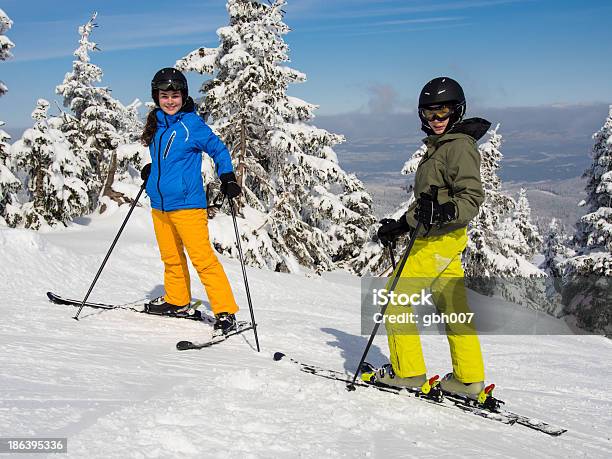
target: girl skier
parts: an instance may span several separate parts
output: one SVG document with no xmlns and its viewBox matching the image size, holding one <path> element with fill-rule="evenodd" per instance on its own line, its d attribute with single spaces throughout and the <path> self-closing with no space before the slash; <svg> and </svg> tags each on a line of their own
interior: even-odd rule
<svg viewBox="0 0 612 459">
<path fill-rule="evenodd" d="M 242 192 L 234 174 L 231 159 L 227 148 L 195 111 L 193 99 L 188 96 L 187 80 L 181 72 L 172 68 L 164 68 L 156 73 L 151 83 L 152 97 L 157 107 L 149 113 L 142 137 L 143 144 L 149 147 L 152 162 L 143 168 L 142 177 L 146 184 L 146 191 L 151 201 L 154 229 L 165 270 L 164 280 L 165 294 L 148 305 L 149 311 L 160 314 L 175 314 L 185 309 L 191 303 L 190 280 L 185 249 L 205 288 L 216 319 L 214 329 L 226 333 L 235 329 L 238 308 L 225 273 L 210 244 L 207 223 L 207 202 L 201 174 L 202 151 L 206 152 L 214 161 L 221 183 L 221 192 L 231 200 Z"/>
<path fill-rule="evenodd" d="M 489 129 L 491 123 L 480 118 L 463 119 L 466 108 L 465 96 L 460 85 L 450 77 L 439 77 L 428 82 L 420 92 L 418 111 L 423 131 L 429 135 L 423 140 L 428 149 L 417 167 L 414 185 L 415 200 L 401 220 L 385 220 L 377 233 L 382 242 L 390 242 L 403 233 L 414 232 L 418 221 L 422 224 L 420 233 L 410 235 L 416 238 L 409 257 L 400 274 L 399 291 L 417 294 L 423 287 L 431 289 L 436 307 L 442 314 L 469 312 L 463 280 L 464 274 L 461 263 L 461 256 L 467 244 L 467 225 L 477 214 L 484 197 L 480 176 L 480 157 L 476 143 Z M 476 397 L 484 387 L 484 366 L 479 341 L 472 323 L 447 324 L 447 334 L 452 360 L 453 372 L 446 375 L 440 383 L 443 390 Z M 415 325 L 399 325 L 386 322 L 391 363 L 378 370 L 374 377 L 380 382 L 394 386 L 419 387 L 426 381 L 426 369 L 419 336 Z M 389 314 L 400 314 L 407 310 L 389 305 Z M 467 317 L 458 313 L 456 317 Z"/>
</svg>

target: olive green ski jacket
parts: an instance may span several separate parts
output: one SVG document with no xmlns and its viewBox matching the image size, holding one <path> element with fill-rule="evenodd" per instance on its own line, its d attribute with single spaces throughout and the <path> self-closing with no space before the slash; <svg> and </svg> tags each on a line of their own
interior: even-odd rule
<svg viewBox="0 0 612 459">
<path fill-rule="evenodd" d="M 442 204 L 451 201 L 456 205 L 456 219 L 439 227 L 435 226 L 428 231 L 423 227 L 417 236 L 438 236 L 466 226 L 478 214 L 479 208 L 484 199 L 484 193 L 481 182 L 480 171 L 481 158 L 476 143 L 489 129 L 492 123 L 480 118 L 470 118 L 456 124 L 449 132 L 439 135 L 431 135 L 423 140 L 427 147 L 427 151 L 421 160 L 416 171 L 414 186 L 414 195 L 417 200 L 423 192 L 430 194 L 432 185 L 438 187 L 438 202 Z M 405 216 L 409 225 L 414 229 L 418 225 L 415 216 L 416 200 L 409 208 Z"/>
</svg>

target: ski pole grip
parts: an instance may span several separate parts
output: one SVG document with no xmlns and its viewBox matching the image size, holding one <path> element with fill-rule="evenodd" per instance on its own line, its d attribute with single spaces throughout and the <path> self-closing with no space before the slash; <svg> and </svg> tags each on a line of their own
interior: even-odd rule
<svg viewBox="0 0 612 459">
<path fill-rule="evenodd" d="M 431 193 L 432 201 L 436 203 L 438 202 L 438 193 L 439 187 L 434 185 L 431 185 Z"/>
</svg>

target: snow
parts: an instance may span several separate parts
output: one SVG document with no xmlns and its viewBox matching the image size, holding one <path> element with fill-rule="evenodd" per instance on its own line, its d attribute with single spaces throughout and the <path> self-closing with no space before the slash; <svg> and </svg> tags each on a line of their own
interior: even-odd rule
<svg viewBox="0 0 612 459">
<path fill-rule="evenodd" d="M 7 167 L 2 164 L 0 164 L 0 185 L 4 186 L 13 183 L 17 180 L 13 174 Z"/>
<path fill-rule="evenodd" d="M 346 391 L 343 385 L 299 372 L 290 362 L 272 362 L 273 353 L 280 350 L 295 358 L 329 368 L 352 372 L 368 338 L 360 334 L 359 278 L 340 272 L 326 273 L 323 277 L 247 269 L 263 353 L 256 353 L 251 332 L 207 350 L 179 352 L 173 347 L 179 339 L 204 340 L 210 335 L 210 326 L 190 321 L 152 317 L 127 311 L 83 310 L 80 321 L 70 319 L 77 310 L 46 301 L 46 290 L 78 298 L 84 294 L 128 210 L 126 205 L 115 212 L 85 217 L 63 229 L 47 229 L 41 233 L 22 229 L 0 229 L 1 275 L 3 282 L 2 320 L 0 324 L 1 374 L 0 424 L 3 436 L 68 436 L 68 458 L 183 457 L 344 457 L 453 456 L 536 457 L 612 456 L 612 367 L 612 342 L 599 336 L 482 336 L 488 380 L 497 383 L 496 394 L 507 402 L 507 408 L 570 429 L 557 439 L 519 426 L 505 426 L 472 415 L 372 390 Z M 162 294 L 162 270 L 148 210 L 137 207 L 91 296 L 92 301 L 126 302 Z M 425 335 L 422 339 L 430 373 L 447 371 L 451 366 L 445 337 Z M 238 261 L 220 257 L 241 307 L 240 320 L 249 317 L 241 270 Z M 377 337 L 367 359 L 376 365 L 387 361 L 386 339 Z M 194 298 L 206 298 L 196 276 L 192 276 Z M 211 234 L 228 226 L 220 222 L 219 227 L 211 224 Z M 519 306 L 510 317 L 521 317 Z"/>
</svg>

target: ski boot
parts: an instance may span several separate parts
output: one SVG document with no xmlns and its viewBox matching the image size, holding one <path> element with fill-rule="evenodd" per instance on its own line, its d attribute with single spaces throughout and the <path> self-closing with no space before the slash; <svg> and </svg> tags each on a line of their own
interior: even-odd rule
<svg viewBox="0 0 612 459">
<path fill-rule="evenodd" d="M 183 306 L 179 306 L 166 302 L 163 296 L 161 296 L 151 301 L 145 305 L 145 311 L 152 314 L 165 315 L 178 315 L 189 311 L 191 305 L 189 304 Z"/>
<path fill-rule="evenodd" d="M 452 372 L 445 375 L 440 382 L 441 389 L 445 392 L 452 394 L 470 398 L 477 401 L 479 394 L 484 390 L 484 382 L 463 383 L 456 379 Z"/>
<path fill-rule="evenodd" d="M 428 381 L 425 374 L 411 377 L 403 378 L 397 376 L 394 372 L 391 364 L 386 364 L 377 370 L 369 364 L 365 363 L 362 367 L 361 379 L 366 382 L 373 384 L 377 383 L 398 388 L 420 389 L 422 385 Z"/>
<path fill-rule="evenodd" d="M 442 391 L 452 396 L 454 395 L 492 412 L 498 412 L 501 405 L 505 403 L 493 396 L 493 391 L 495 384 L 484 385 L 484 382 L 464 383 L 457 380 L 452 373 L 448 373 L 442 380 L 440 384 Z"/>
<path fill-rule="evenodd" d="M 218 335 L 226 335 L 231 332 L 237 330 L 237 321 L 235 315 L 226 312 L 222 312 L 215 315 L 216 321 L 215 321 L 213 334 Z"/>
<path fill-rule="evenodd" d="M 385 364 L 380 369 L 376 369 L 370 364 L 366 362 L 361 366 L 361 379 L 368 384 L 378 385 L 400 389 L 405 389 L 413 393 L 418 397 L 427 398 L 440 403 L 443 399 L 443 395 L 440 387 L 438 374 L 428 379 L 424 374 L 406 378 L 397 377 L 393 370 L 391 364 Z"/>
</svg>

